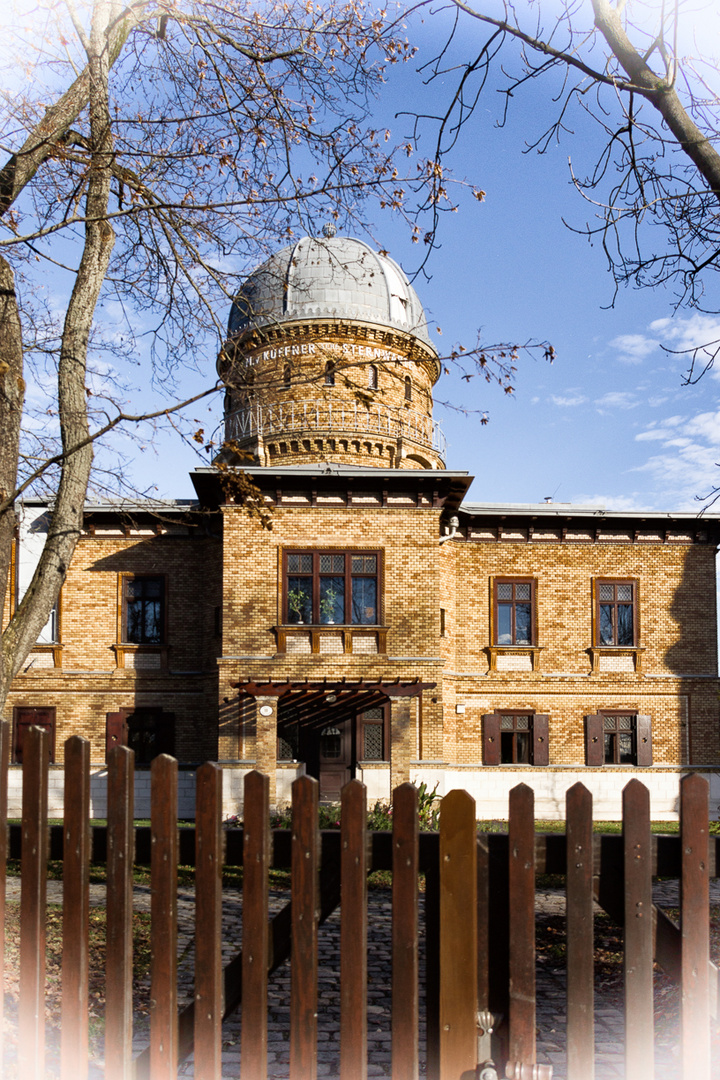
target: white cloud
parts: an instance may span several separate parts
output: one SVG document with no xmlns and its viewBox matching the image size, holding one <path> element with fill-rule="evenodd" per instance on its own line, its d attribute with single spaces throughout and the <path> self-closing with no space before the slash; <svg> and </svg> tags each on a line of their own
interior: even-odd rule
<svg viewBox="0 0 720 1080">
<path fill-rule="evenodd" d="M 567 395 L 551 395 L 550 399 L 554 405 L 561 407 L 575 407 L 587 402 L 588 398 L 584 395 L 576 391 L 569 391 Z"/>
<path fill-rule="evenodd" d="M 659 344 L 657 340 L 641 334 L 624 334 L 613 339 L 609 344 L 618 350 L 618 361 L 625 364 L 634 365 L 642 363 L 643 359 L 657 349 Z"/>
<path fill-rule="evenodd" d="M 598 494 L 589 495 L 581 494 L 573 497 L 573 503 L 585 506 L 600 506 L 610 512 L 628 512 L 632 513 L 651 512 L 653 508 L 648 501 L 647 494 L 633 493 L 623 496 Z"/>
<path fill-rule="evenodd" d="M 720 483 L 720 408 L 690 416 L 675 416 L 653 423 L 635 436 L 635 442 L 654 442 L 659 444 L 657 451 L 643 464 L 630 471 L 648 474 L 654 479 L 666 505 L 676 509 L 699 510 L 701 505 L 697 497 L 704 497 Z"/>
<path fill-rule="evenodd" d="M 627 410 L 637 408 L 640 402 L 632 391 L 612 391 L 595 400 L 595 404 L 600 412 L 608 410 L 620 409 Z"/>
<path fill-rule="evenodd" d="M 675 358 L 689 369 L 690 365 L 693 360 L 693 351 L 698 350 L 695 360 L 694 376 L 700 375 L 707 364 L 713 360 L 716 350 L 720 349 L 720 317 L 694 313 L 689 316 L 681 316 L 656 320 L 650 324 L 649 329 L 657 334 L 671 354 L 682 354 Z M 720 364 L 713 366 L 712 377 L 720 380 Z"/>
</svg>

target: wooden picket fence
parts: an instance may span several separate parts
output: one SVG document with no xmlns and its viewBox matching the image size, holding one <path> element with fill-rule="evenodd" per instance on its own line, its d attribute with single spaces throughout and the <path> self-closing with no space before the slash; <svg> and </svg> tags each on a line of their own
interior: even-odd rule
<svg viewBox="0 0 720 1080">
<path fill-rule="evenodd" d="M 292 785 L 292 830 L 270 833 L 268 778 L 255 771 L 245 778 L 244 829 L 221 828 L 222 770 L 211 762 L 198 769 L 195 829 L 177 828 L 177 761 L 163 754 L 152 763 L 151 828 L 133 827 L 133 754 L 124 747 L 113 749 L 108 766 L 108 827 L 91 827 L 89 743 L 76 736 L 65 743 L 65 813 L 63 826 L 47 829 L 47 733 L 30 729 L 24 747 L 22 825 L 7 829 L 8 724 L 0 727 L 0 971 L 4 956 L 5 873 L 8 851 L 20 847 L 22 861 L 18 1073 L 24 1080 L 45 1080 L 44 1036 L 46 865 L 49 849 L 64 859 L 61 1066 L 62 1080 L 85 1080 L 88 1070 L 88 907 L 90 857 L 107 860 L 105 1071 L 106 1080 L 169 1080 L 192 1051 L 197 1080 L 220 1080 L 222 1018 L 241 1007 L 241 1075 L 244 1080 L 266 1080 L 268 1051 L 268 976 L 291 954 L 290 1080 L 314 1080 L 317 1075 L 318 928 L 342 899 L 340 966 L 340 1080 L 367 1079 L 367 876 L 374 869 L 392 869 L 392 1080 L 417 1080 L 419 1072 L 419 874 L 424 873 L 426 1076 L 447 1080 L 496 1075 L 483 1061 L 492 1054 L 500 1075 L 519 1080 L 550 1078 L 551 1069 L 536 1063 L 535 966 L 535 874 L 549 871 L 567 875 L 567 1073 L 569 1080 L 594 1078 L 593 959 L 593 897 L 624 927 L 626 1076 L 632 1080 L 653 1078 L 653 959 L 682 986 L 682 1080 L 710 1080 L 710 1020 L 717 1012 L 718 971 L 709 961 L 709 877 L 715 875 L 715 842 L 708 834 L 708 788 L 704 779 L 692 774 L 681 781 L 681 836 L 651 837 L 648 791 L 632 779 L 623 792 L 623 835 L 592 837 L 592 797 L 581 783 L 567 791 L 567 834 L 535 835 L 533 791 L 522 783 L 510 793 L 508 834 L 477 834 L 473 799 L 461 790 L 442 799 L 439 833 L 419 833 L 417 789 L 405 783 L 393 792 L 393 833 L 367 833 L 365 786 L 353 780 L 342 791 L 341 829 L 318 832 L 318 783 L 303 776 Z M 132 912 L 133 860 L 151 863 L 151 1046 L 132 1060 Z M 177 867 L 180 858 L 196 867 L 195 1000 L 179 1012 L 177 990 Z M 222 863 L 243 864 L 243 948 L 223 970 L 221 952 Z M 651 879 L 656 872 L 680 878 L 681 927 L 652 906 Z M 291 867 L 291 903 L 269 919 L 268 877 L 271 866 Z"/>
</svg>

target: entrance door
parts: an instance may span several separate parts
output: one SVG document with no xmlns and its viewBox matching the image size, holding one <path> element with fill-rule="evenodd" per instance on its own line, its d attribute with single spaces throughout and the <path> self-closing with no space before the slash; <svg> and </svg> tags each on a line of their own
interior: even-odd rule
<svg viewBox="0 0 720 1080">
<path fill-rule="evenodd" d="M 327 801 L 340 801 L 340 793 L 343 786 L 351 779 L 352 759 L 352 721 L 347 719 L 339 722 L 332 722 L 321 729 L 319 740 L 319 771 L 320 799 Z"/>
</svg>

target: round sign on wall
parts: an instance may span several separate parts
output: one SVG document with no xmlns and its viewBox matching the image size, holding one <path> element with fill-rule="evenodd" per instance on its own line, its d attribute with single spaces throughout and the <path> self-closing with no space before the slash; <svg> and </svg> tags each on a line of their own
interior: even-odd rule
<svg viewBox="0 0 720 1080">
<path fill-rule="evenodd" d="M 273 711 L 272 707 L 268 705 L 264 705 L 259 708 L 260 715 L 264 716 L 268 716 L 272 715 Z"/>
</svg>

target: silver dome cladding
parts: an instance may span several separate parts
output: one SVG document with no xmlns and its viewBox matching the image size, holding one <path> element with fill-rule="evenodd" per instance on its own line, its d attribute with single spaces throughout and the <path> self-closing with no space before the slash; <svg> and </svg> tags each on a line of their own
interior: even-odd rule
<svg viewBox="0 0 720 1080">
<path fill-rule="evenodd" d="M 429 335 L 425 314 L 418 297 L 403 270 L 392 259 L 377 252 L 360 240 L 344 237 L 313 238 L 305 237 L 277 252 L 245 280 L 233 304 L 228 325 L 229 336 L 234 337 L 254 327 L 265 327 L 292 321 L 319 318 L 332 318 L 371 323 L 393 328 L 411 334 L 436 351 Z"/>
</svg>

